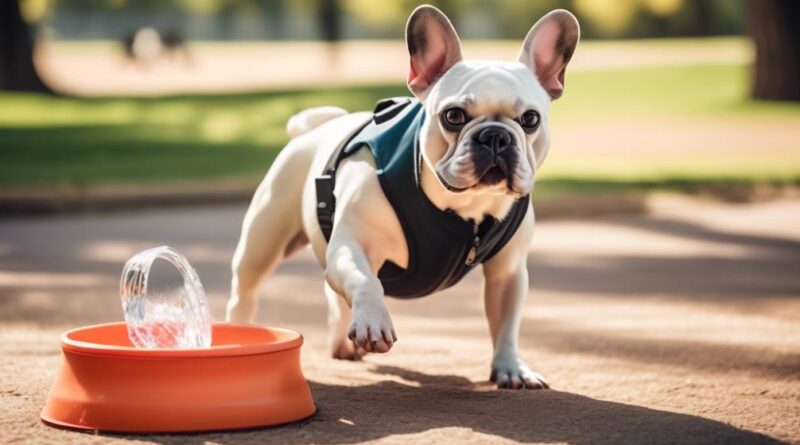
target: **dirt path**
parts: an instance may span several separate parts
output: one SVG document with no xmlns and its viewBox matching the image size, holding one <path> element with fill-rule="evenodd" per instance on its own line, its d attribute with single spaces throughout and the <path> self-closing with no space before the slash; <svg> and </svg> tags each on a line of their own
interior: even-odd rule
<svg viewBox="0 0 800 445">
<path fill-rule="evenodd" d="M 121 319 L 116 285 L 123 262 L 136 251 L 165 242 L 183 251 L 194 263 L 210 295 L 215 316 L 221 317 L 228 286 L 228 264 L 244 208 L 239 206 L 112 215 L 0 221 L 0 443 L 113 443 L 134 442 L 163 444 L 314 443 L 500 443 L 523 442 L 584 444 L 800 443 L 800 200 L 737 206 L 663 200 L 650 216 L 540 222 L 529 259 L 533 282 L 522 328 L 521 349 L 528 362 L 548 377 L 556 390 L 535 392 L 498 392 L 486 383 L 490 348 L 478 293 L 480 277 L 474 273 L 455 288 L 433 297 L 411 302 L 389 301 L 400 341 L 388 355 L 370 356 L 363 363 L 336 362 L 326 357 L 324 299 L 321 293 L 321 271 L 306 251 L 286 263 L 266 285 L 259 322 L 300 330 L 306 337 L 302 362 L 320 410 L 317 416 L 303 424 L 235 434 L 139 437 L 97 436 L 51 429 L 39 423 L 38 415 L 59 362 L 58 334 L 68 327 Z"/>
</svg>

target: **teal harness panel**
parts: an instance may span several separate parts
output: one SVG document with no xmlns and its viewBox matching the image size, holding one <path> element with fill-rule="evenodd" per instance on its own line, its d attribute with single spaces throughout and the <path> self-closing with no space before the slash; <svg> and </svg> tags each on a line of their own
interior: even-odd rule
<svg viewBox="0 0 800 445">
<path fill-rule="evenodd" d="M 508 214 L 502 221 L 488 215 L 480 222 L 463 219 L 451 210 L 440 211 L 426 196 L 419 183 L 420 166 L 422 161 L 418 141 L 418 134 L 424 119 L 424 108 L 420 102 L 409 98 L 396 98 L 378 102 L 373 119 L 335 153 L 322 176 L 317 179 L 317 196 L 320 224 L 327 240 L 332 228 L 334 203 L 333 190 L 336 168 L 343 159 L 365 146 L 369 147 L 375 159 L 378 177 L 383 191 L 400 221 L 408 247 L 409 261 L 407 269 L 388 261 L 382 266 L 378 275 L 386 295 L 403 298 L 421 297 L 454 285 L 478 264 L 489 259 L 503 248 L 519 227 L 527 213 L 530 197 L 526 195 L 515 202 Z M 319 180 L 327 177 L 328 183 Z"/>
</svg>

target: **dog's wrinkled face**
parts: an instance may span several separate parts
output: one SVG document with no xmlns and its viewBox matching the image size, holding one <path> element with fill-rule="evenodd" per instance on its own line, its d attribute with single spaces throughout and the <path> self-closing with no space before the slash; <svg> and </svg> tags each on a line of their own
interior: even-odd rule
<svg viewBox="0 0 800 445">
<path fill-rule="evenodd" d="M 426 98 L 426 107 L 431 116 L 423 155 L 444 187 L 455 192 L 471 191 L 518 195 L 528 194 L 533 186 L 535 169 L 543 159 L 546 150 L 547 132 L 546 118 L 549 108 L 550 98 L 528 69 L 519 63 L 485 62 L 459 62 L 444 75 Z"/>
<path fill-rule="evenodd" d="M 422 6 L 413 12 L 408 22 L 407 37 L 411 61 L 408 85 L 412 92 L 425 103 L 427 118 L 420 137 L 424 162 L 433 171 L 443 187 L 454 193 L 490 193 L 519 196 L 529 193 L 533 186 L 535 171 L 545 158 L 549 144 L 547 117 L 551 101 L 560 97 L 563 90 L 564 73 L 578 40 L 579 30 L 574 16 L 562 10 L 552 12 L 540 20 L 529 32 L 517 62 L 491 62 L 463 61 L 459 39 L 448 19 L 438 10 L 429 6 Z"/>
</svg>

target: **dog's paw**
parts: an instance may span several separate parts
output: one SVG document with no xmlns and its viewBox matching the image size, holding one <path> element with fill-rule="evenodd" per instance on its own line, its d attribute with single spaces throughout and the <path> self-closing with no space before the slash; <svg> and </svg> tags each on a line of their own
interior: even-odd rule
<svg viewBox="0 0 800 445">
<path fill-rule="evenodd" d="M 354 303 L 352 311 L 351 323 L 348 332 L 348 338 L 353 342 L 353 346 L 357 349 L 360 348 L 367 352 L 371 352 L 384 353 L 389 351 L 397 339 L 390 316 L 382 301 L 376 302 L 366 302 Z"/>
<path fill-rule="evenodd" d="M 354 343 L 348 339 L 343 337 L 333 345 L 331 352 L 332 358 L 341 360 L 356 361 L 360 361 L 367 352 L 362 347 L 356 347 Z"/>
<path fill-rule="evenodd" d="M 545 379 L 539 374 L 529 369 L 519 358 L 514 357 L 506 359 L 496 359 L 493 361 L 490 381 L 495 382 L 498 389 L 549 389 L 549 385 Z"/>
</svg>

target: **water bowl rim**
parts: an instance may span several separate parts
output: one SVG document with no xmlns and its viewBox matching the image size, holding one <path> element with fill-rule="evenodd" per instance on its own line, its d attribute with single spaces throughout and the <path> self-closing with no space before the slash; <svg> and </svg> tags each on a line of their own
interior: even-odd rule
<svg viewBox="0 0 800 445">
<path fill-rule="evenodd" d="M 225 328 L 265 330 L 284 334 L 289 338 L 277 341 L 243 344 L 229 344 L 212 346 L 208 348 L 187 349 L 169 348 L 140 348 L 133 346 L 125 346 L 113 345 L 77 340 L 71 337 L 76 333 L 105 328 L 116 327 L 127 329 L 125 322 L 110 322 L 79 327 L 68 330 L 61 335 L 61 347 L 63 352 L 119 358 L 125 357 L 130 358 L 201 358 L 243 356 L 265 354 L 298 348 L 303 344 L 304 339 L 301 333 L 289 329 L 263 326 L 254 324 L 240 323 L 213 322 L 212 329 Z"/>
</svg>

